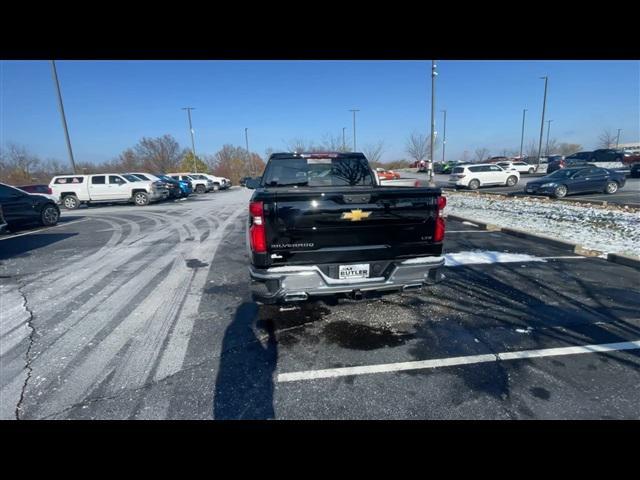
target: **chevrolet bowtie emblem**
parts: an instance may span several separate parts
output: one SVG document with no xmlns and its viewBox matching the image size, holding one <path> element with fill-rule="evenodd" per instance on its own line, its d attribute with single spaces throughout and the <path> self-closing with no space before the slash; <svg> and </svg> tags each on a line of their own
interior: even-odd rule
<svg viewBox="0 0 640 480">
<path fill-rule="evenodd" d="M 359 221 L 370 216 L 371 212 L 364 212 L 359 209 L 355 209 L 357 210 L 352 210 L 349 212 L 342 213 L 341 219 L 345 220 L 347 219 L 353 221 Z"/>
</svg>

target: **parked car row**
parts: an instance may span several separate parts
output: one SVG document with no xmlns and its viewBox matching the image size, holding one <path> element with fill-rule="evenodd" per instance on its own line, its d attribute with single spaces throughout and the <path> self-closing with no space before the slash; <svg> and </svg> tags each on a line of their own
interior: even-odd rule
<svg viewBox="0 0 640 480">
<path fill-rule="evenodd" d="M 200 194 L 230 187 L 231 183 L 228 179 L 206 174 L 183 173 L 155 174 L 143 172 L 131 173 L 110 173 L 86 175 L 62 175 L 53 177 L 49 185 L 47 193 L 53 200 L 68 209 L 78 209 L 82 204 L 109 203 L 133 203 L 138 206 L 144 206 L 150 203 L 164 200 L 168 198 L 174 199 L 187 197 L 194 192 Z"/>
</svg>

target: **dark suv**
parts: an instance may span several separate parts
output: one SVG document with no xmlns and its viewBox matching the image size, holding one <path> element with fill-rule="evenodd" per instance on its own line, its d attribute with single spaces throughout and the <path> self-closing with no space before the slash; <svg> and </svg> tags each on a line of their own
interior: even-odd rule
<svg viewBox="0 0 640 480">
<path fill-rule="evenodd" d="M 599 149 L 592 152 L 589 161 L 594 162 L 622 162 L 625 156 L 625 152 L 620 149 Z"/>
</svg>

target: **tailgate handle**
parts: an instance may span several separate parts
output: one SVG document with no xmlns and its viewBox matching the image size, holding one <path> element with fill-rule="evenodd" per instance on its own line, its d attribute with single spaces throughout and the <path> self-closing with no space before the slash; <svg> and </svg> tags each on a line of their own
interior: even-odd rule
<svg viewBox="0 0 640 480">
<path fill-rule="evenodd" d="M 344 194 L 343 199 L 345 203 L 369 203 L 371 198 L 371 194 Z"/>
</svg>

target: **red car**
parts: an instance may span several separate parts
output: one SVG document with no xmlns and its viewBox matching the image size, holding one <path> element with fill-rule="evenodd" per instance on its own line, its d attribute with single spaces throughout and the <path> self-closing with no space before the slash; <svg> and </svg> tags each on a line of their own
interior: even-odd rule
<svg viewBox="0 0 640 480">
<path fill-rule="evenodd" d="M 389 180 L 398 179 L 400 178 L 400 174 L 396 172 L 390 171 L 392 170 L 387 170 L 380 168 L 376 168 L 376 173 L 379 179 L 382 180 Z"/>
</svg>

